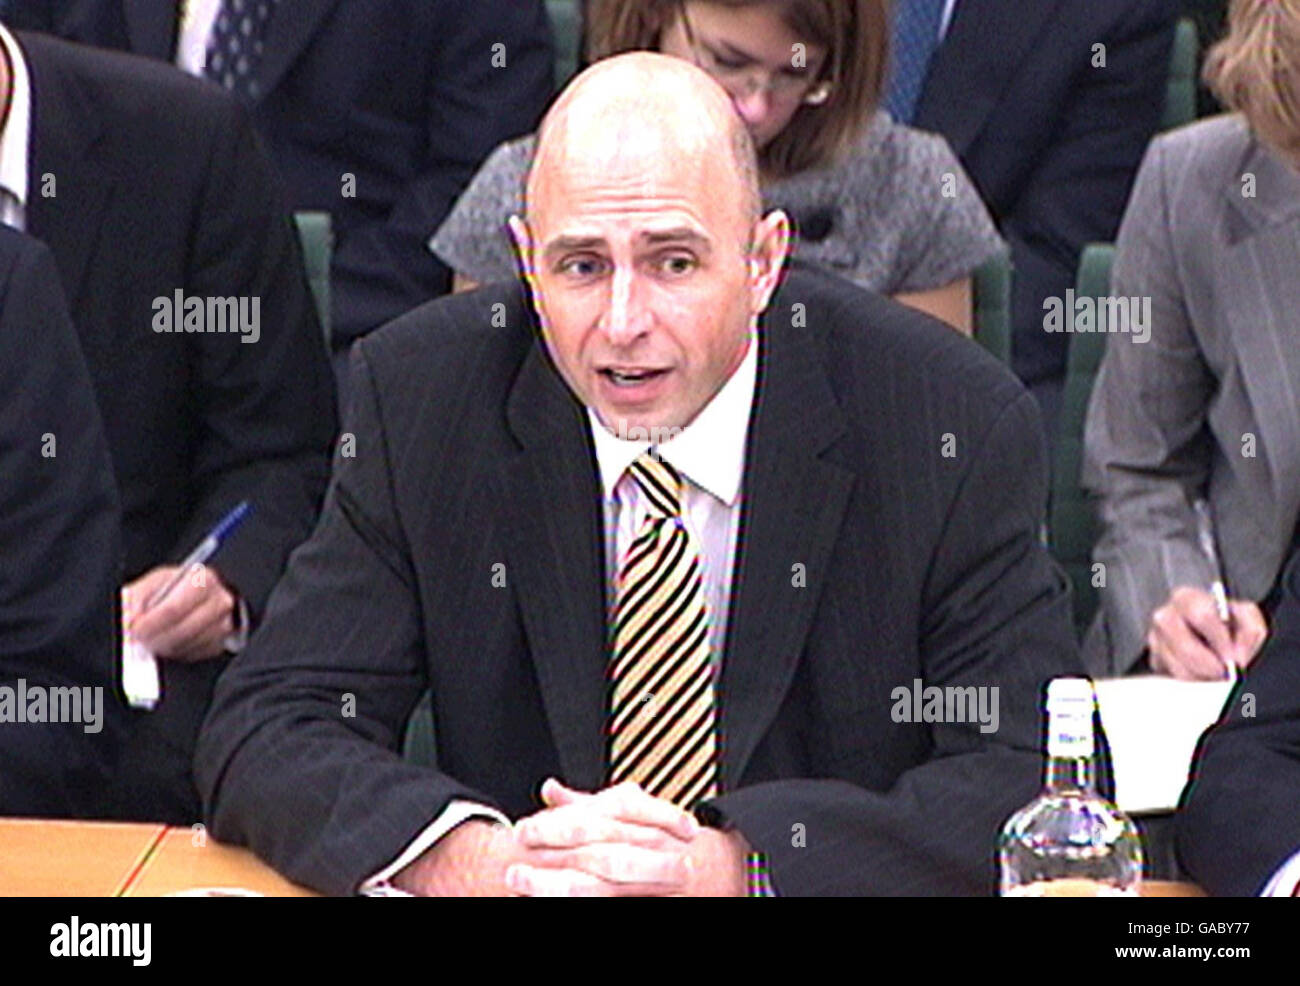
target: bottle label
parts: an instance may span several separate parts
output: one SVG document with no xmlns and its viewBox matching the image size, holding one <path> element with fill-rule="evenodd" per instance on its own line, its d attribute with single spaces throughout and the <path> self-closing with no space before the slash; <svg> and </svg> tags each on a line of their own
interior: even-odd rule
<svg viewBox="0 0 1300 986">
<path fill-rule="evenodd" d="M 1091 757 L 1093 750 L 1093 725 L 1092 716 L 1095 704 L 1094 692 L 1090 681 L 1082 678 L 1057 678 L 1049 684 L 1047 705 L 1048 719 L 1048 756 L 1053 757 L 1079 759 Z"/>
<path fill-rule="evenodd" d="M 1047 753 L 1049 757 L 1071 759 L 1087 759 L 1093 755 L 1093 740 L 1091 722 L 1084 723 L 1072 722 L 1058 724 L 1054 716 L 1049 732 Z"/>
</svg>

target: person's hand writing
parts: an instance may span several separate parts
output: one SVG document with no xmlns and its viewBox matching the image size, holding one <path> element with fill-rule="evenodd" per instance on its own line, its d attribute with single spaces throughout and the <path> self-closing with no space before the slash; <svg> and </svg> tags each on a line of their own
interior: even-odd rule
<svg viewBox="0 0 1300 986">
<path fill-rule="evenodd" d="M 636 784 L 625 783 L 590 794 L 572 790 L 552 779 L 543 784 L 542 796 L 547 808 L 516 823 L 516 839 L 528 855 L 507 869 L 506 884 L 513 892 L 528 896 L 740 896 L 745 893 L 744 866 L 748 846 L 740 835 L 702 827 L 691 814 L 666 801 L 649 795 Z"/>
<path fill-rule="evenodd" d="M 187 574 L 177 586 L 153 608 L 145 610 L 148 601 L 180 570 L 175 566 L 158 566 L 127 585 L 122 590 L 123 623 L 128 632 L 160 658 L 188 661 L 199 661 L 216 657 L 224 651 L 224 639 L 233 632 L 236 597 L 224 584 L 214 569 L 203 565 Z"/>
<path fill-rule="evenodd" d="M 1188 586 L 1175 588 L 1167 601 L 1152 614 L 1147 636 L 1152 671 L 1185 680 L 1213 680 L 1225 678 L 1227 664 L 1246 668 L 1258 653 L 1267 636 L 1267 625 L 1257 604 L 1242 600 L 1229 600 L 1230 624 L 1225 624 L 1220 617 L 1213 596 L 1205 590 Z"/>
</svg>

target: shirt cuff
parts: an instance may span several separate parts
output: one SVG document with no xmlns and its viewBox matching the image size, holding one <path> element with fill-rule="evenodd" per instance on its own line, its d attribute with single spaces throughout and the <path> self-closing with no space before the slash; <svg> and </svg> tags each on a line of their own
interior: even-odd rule
<svg viewBox="0 0 1300 986">
<path fill-rule="evenodd" d="M 1300 851 L 1297 851 L 1277 870 L 1261 892 L 1260 897 L 1276 897 L 1293 896 L 1300 883 Z"/>
<path fill-rule="evenodd" d="M 510 827 L 511 821 L 493 808 L 470 801 L 453 800 L 442 813 L 413 840 L 392 863 L 361 883 L 356 893 L 363 896 L 383 896 L 404 897 L 415 896 L 395 886 L 390 882 L 392 877 L 409 865 L 448 833 L 464 822 L 476 818 L 482 818 Z"/>
</svg>

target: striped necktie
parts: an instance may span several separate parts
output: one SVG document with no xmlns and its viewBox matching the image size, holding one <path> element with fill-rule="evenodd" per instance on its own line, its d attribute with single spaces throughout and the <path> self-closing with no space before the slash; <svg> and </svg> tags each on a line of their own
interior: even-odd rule
<svg viewBox="0 0 1300 986">
<path fill-rule="evenodd" d="M 627 473 L 637 484 L 648 510 L 620 566 L 612 631 L 613 645 L 609 671 L 610 693 L 609 733 L 610 783 L 634 781 L 651 794 L 686 808 L 717 794 L 717 746 L 714 684 L 708 637 L 708 621 L 698 547 L 681 519 L 681 477 L 666 463 L 647 452 L 634 461 Z"/>
</svg>

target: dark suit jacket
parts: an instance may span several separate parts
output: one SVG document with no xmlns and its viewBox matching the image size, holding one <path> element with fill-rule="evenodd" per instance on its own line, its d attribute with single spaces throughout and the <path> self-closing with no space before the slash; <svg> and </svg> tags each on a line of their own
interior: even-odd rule
<svg viewBox="0 0 1300 986">
<path fill-rule="evenodd" d="M 550 27 L 540 0 L 288 0 L 280 4 L 267 29 L 266 56 L 256 73 L 260 89 L 253 117 L 286 183 L 291 207 L 332 212 L 337 239 L 332 268 L 332 329 L 336 343 L 345 344 L 449 288 L 448 271 L 425 246 L 485 157 L 502 141 L 532 131 L 552 93 L 554 71 Z M 66 38 L 173 61 L 177 32 L 175 0 L 44 0 L 44 9 L 30 14 Z M 355 197 L 344 197 L 343 175 L 355 175 Z M 505 67 L 493 64 L 496 44 L 504 45 Z"/>
<path fill-rule="evenodd" d="M 0 402 L 0 652 L 0 687 L 17 690 L 20 682 L 45 688 L 100 688 L 101 728 L 87 733 L 85 723 L 0 722 L 0 815 L 83 816 L 101 814 L 106 770 L 115 755 L 121 729 L 113 684 L 116 661 L 116 602 L 121 563 L 119 513 L 111 463 L 91 385 L 48 250 L 37 241 L 0 224 Z"/>
<path fill-rule="evenodd" d="M 748 443 L 737 573 L 720 683 L 721 796 L 711 805 L 771 857 L 776 887 L 783 893 L 987 893 L 995 886 L 994 847 L 1000 824 L 1039 788 L 1040 690 L 1048 677 L 1078 670 L 1065 582 L 1038 542 L 1047 485 L 1042 435 L 1033 401 L 1002 366 L 940 323 L 824 274 L 796 272 L 784 284 L 763 324 L 756 406 Z M 455 797 L 493 804 L 513 818 L 538 809 L 538 785 L 550 773 L 588 790 L 604 780 L 606 607 L 599 478 L 587 418 L 537 343 L 535 321 L 515 284 L 502 284 L 428 304 L 363 341 L 354 355 L 356 456 L 339 459 L 319 529 L 293 558 L 257 637 L 223 677 L 200 739 L 195 770 L 217 838 L 246 844 L 292 878 L 331 892 L 348 892 L 387 863 Z M 920 678 L 934 684 L 1000 688 L 1000 729 L 893 722 L 891 691 Z M 409 712 L 426 686 L 432 689 L 438 770 L 403 762 L 396 753 Z M 492 586 L 497 564 L 505 564 L 506 588 Z M 495 304 L 505 305 L 504 327 L 493 327 Z"/>
<path fill-rule="evenodd" d="M 1300 673 L 1300 564 L 1294 556 L 1283 577 L 1281 601 L 1274 615 L 1269 642 L 1243 677 L 1225 721 L 1202 737 L 1178 821 L 1177 840 L 1180 862 L 1195 882 L 1214 895 L 1258 895 L 1278 868 L 1300 850 Z"/>
<path fill-rule="evenodd" d="M 211 564 L 258 617 L 291 549 L 310 532 L 328 476 L 330 446 L 336 430 L 333 383 L 291 220 L 247 114 L 215 87 L 148 60 L 20 32 L 18 39 L 30 68 L 33 102 L 27 230 L 47 242 L 55 257 L 101 408 L 122 502 L 126 579 L 187 554 L 221 516 L 243 498 L 252 501 L 253 514 Z M 136 805 L 145 816 L 192 820 L 199 808 L 187 775 L 192 742 L 220 661 L 189 665 L 166 662 L 163 704 L 144 720 L 150 735 L 139 756 L 154 757 L 163 746 L 176 747 L 165 774 L 147 785 L 185 791 L 184 803 Z M 260 337 L 251 345 L 239 334 L 155 332 L 155 298 L 172 299 L 178 289 L 188 297 L 244 297 L 260 299 Z"/>
<path fill-rule="evenodd" d="M 1174 23 L 1179 10 L 1174 0 L 958 0 L 952 24 L 932 63 L 917 109 L 915 126 L 944 133 L 983 196 L 1012 249 L 1015 277 L 1013 285 L 1014 366 L 1026 383 L 1063 376 L 1068 336 L 1043 332 L 1043 299 L 1063 296 L 1074 285 L 1079 253 L 1087 242 L 1113 240 L 1136 169 L 1163 112 Z M 1104 45 L 1105 67 L 1093 67 L 1096 44 Z"/>
</svg>

